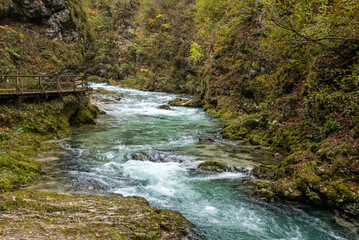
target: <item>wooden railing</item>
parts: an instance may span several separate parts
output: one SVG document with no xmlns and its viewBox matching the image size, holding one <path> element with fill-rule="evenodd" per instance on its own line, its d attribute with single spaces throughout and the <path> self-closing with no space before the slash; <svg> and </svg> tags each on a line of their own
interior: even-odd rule
<svg viewBox="0 0 359 240">
<path fill-rule="evenodd" d="M 54 94 L 84 92 L 90 90 L 87 79 L 87 76 L 75 75 L 62 75 L 56 76 L 34 75 L 6 75 L 4 76 L 0 76 L 0 97 L 9 96 L 24 96 L 31 95 Z"/>
</svg>

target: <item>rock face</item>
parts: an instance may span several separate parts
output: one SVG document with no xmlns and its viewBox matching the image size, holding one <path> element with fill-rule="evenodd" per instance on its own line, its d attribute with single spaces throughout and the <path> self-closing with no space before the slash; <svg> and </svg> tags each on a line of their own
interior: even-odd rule
<svg viewBox="0 0 359 240">
<path fill-rule="evenodd" d="M 52 39 L 59 40 L 66 40 L 77 41 L 79 38 L 79 34 L 74 23 L 73 23 L 71 18 L 70 11 L 66 9 L 52 15 L 48 21 L 48 28 L 46 31 L 46 36 L 47 36 Z"/>
<path fill-rule="evenodd" d="M 79 32 L 71 16 L 68 6 L 67 2 L 63 0 L 13 0 L 13 4 L 11 5 L 10 12 L 12 18 L 26 23 L 34 23 L 39 25 L 43 25 L 47 28 L 45 32 L 45 36 L 55 40 L 62 40 L 77 41 L 79 38 Z"/>
<path fill-rule="evenodd" d="M 66 9 L 65 1 L 59 0 L 60 1 L 54 0 L 13 0 L 13 5 L 12 3 L 11 9 L 12 15 L 22 22 L 31 22 L 35 21 L 41 23 L 44 19 L 48 19 L 55 13 Z"/>
</svg>

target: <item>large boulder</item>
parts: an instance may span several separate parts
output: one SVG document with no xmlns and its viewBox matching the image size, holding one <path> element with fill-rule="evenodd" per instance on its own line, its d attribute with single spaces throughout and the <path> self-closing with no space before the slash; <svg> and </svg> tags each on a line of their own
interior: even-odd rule
<svg viewBox="0 0 359 240">
<path fill-rule="evenodd" d="M 169 105 L 172 106 L 177 106 L 194 107 L 203 107 L 204 105 L 203 101 L 199 100 L 200 99 L 192 100 L 194 99 L 189 100 L 187 99 L 177 98 L 169 102 Z"/>
<path fill-rule="evenodd" d="M 75 21 L 72 17 L 66 1 L 62 0 L 13 0 L 13 3 L 10 8 L 10 14 L 12 18 L 21 22 L 30 23 L 41 25 L 46 27 L 45 35 L 51 39 L 58 40 L 79 41 L 79 31 L 75 25 Z"/>
<path fill-rule="evenodd" d="M 55 13 L 66 9 L 65 1 L 61 0 L 13 0 L 13 3 L 11 7 L 11 15 L 20 21 L 25 22 L 36 22 L 40 23 L 44 20 L 47 20 Z"/>
<path fill-rule="evenodd" d="M 47 36 L 52 39 L 57 40 L 66 40 L 77 41 L 79 37 L 79 34 L 74 23 L 73 23 L 71 18 L 70 11 L 66 9 L 52 15 L 48 21 L 47 20 L 48 27 L 46 31 L 46 36 Z"/>
</svg>

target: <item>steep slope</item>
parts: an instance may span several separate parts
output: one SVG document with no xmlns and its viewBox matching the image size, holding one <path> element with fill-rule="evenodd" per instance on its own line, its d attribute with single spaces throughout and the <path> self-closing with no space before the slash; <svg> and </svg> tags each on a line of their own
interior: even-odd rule
<svg viewBox="0 0 359 240">
<path fill-rule="evenodd" d="M 69 0 L 65 1 L 14 1 L 2 0 L 0 7 L 0 74 L 31 73 L 44 73 L 48 74 L 57 73 L 69 69 L 75 69 L 82 65 L 85 52 L 88 49 L 92 39 L 90 27 L 87 23 L 87 17 L 83 11 L 81 2 Z"/>
</svg>

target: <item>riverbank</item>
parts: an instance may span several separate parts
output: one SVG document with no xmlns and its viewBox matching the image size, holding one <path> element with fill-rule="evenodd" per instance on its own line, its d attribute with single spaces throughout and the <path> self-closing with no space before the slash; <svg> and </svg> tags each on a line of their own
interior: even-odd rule
<svg viewBox="0 0 359 240">
<path fill-rule="evenodd" d="M 1 226 L 0 237 L 7 239 L 125 239 L 158 239 L 179 240 L 184 238 L 197 235 L 193 232 L 193 225 L 186 220 L 181 214 L 170 210 L 164 210 L 151 207 L 145 199 L 138 197 L 128 197 L 126 198 L 119 196 L 106 197 L 102 196 L 72 196 L 41 192 L 26 190 L 28 191 L 18 191 L 5 193 L 0 195 L 0 211 L 1 209 L 0 222 Z"/>
<path fill-rule="evenodd" d="M 215 161 L 219 159 L 231 165 L 244 166 L 267 165 L 269 161 L 253 147 L 243 147 L 236 141 L 222 139 L 218 133 L 223 123 L 205 114 L 202 109 L 172 106 L 171 110 L 161 109 L 162 105 L 179 96 L 173 94 L 153 92 L 146 92 L 104 84 L 92 84 L 92 88 L 101 88 L 124 95 L 119 102 L 116 95 L 104 97 L 95 93 L 100 109 L 108 113 L 99 118 L 96 125 L 90 128 L 81 128 L 73 135 L 58 142 L 60 148 L 59 155 L 62 161 L 47 159 L 50 173 L 50 179 L 56 180 L 57 184 L 47 184 L 47 178 L 37 183 L 35 189 L 42 189 L 46 191 L 53 189 L 62 193 L 86 192 L 92 194 L 122 194 L 126 196 L 141 196 L 148 200 L 151 206 L 178 211 L 190 221 L 196 225 L 199 232 L 205 239 L 244 239 L 277 238 L 288 239 L 292 238 L 305 239 L 321 238 L 326 239 L 352 239 L 350 234 L 332 221 L 333 215 L 327 211 L 320 211 L 304 205 L 284 204 L 268 204 L 248 198 L 249 187 L 241 183 L 250 176 L 242 170 L 232 172 L 222 171 L 214 172 L 198 168 L 203 161 Z"/>
<path fill-rule="evenodd" d="M 65 136 L 70 134 L 73 127 L 81 126 L 85 124 L 95 124 L 95 118 L 102 112 L 95 106 L 90 104 L 88 97 L 78 96 L 65 96 L 51 101 L 38 103 L 24 103 L 20 106 L 5 104 L 0 104 L 0 131 L 1 145 L 0 162 L 1 166 L 0 175 L 0 191 L 2 192 L 16 189 L 21 185 L 30 182 L 41 173 L 41 164 L 33 159 L 37 154 L 37 152 L 47 150 L 56 147 L 43 141 Z"/>
<path fill-rule="evenodd" d="M 39 175 L 45 173 L 41 169 L 42 163 L 35 160 L 38 152 L 53 149 L 58 147 L 47 140 L 69 136 L 75 128 L 90 124 L 95 124 L 95 118 L 102 113 L 95 105 L 91 105 L 89 97 L 79 96 L 67 96 L 47 102 L 35 103 L 24 103 L 19 107 L 12 105 L 1 105 L 0 122 L 1 126 L 0 183 L 0 223 L 2 227 L 0 233 L 0 237 L 7 239 L 29 238 L 44 239 L 50 237 L 54 239 L 89 239 L 93 238 L 138 239 L 182 239 L 186 237 L 193 239 L 197 237 L 193 225 L 177 212 L 150 207 L 145 199 L 137 197 L 124 198 L 120 195 L 106 196 L 99 196 L 63 195 L 47 192 L 39 192 L 35 190 L 17 190 L 23 185 L 37 179 Z M 117 100 L 122 95 L 115 95 Z"/>
</svg>

